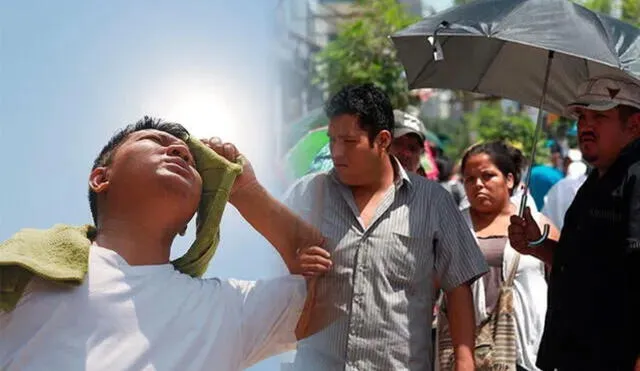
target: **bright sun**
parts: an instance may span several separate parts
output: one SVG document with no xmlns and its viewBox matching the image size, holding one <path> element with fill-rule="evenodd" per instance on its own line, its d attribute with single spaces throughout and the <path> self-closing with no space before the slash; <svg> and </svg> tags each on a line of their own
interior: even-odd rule
<svg viewBox="0 0 640 371">
<path fill-rule="evenodd" d="M 186 127 L 191 134 L 199 138 L 208 138 L 216 135 L 226 142 L 235 142 L 240 139 L 236 128 L 238 124 L 237 120 L 232 113 L 236 107 L 225 102 L 222 96 L 213 91 L 200 86 L 186 89 L 172 89 L 173 95 L 152 101 L 148 108 L 155 115 L 166 120 L 180 123 Z"/>
</svg>

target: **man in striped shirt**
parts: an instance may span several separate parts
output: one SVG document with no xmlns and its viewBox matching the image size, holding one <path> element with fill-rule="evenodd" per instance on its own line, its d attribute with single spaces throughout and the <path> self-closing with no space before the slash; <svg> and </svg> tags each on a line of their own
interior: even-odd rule
<svg viewBox="0 0 640 371">
<path fill-rule="evenodd" d="M 370 84 L 345 87 L 327 103 L 326 112 L 330 120 L 328 132 L 334 169 L 324 173 L 310 175 L 297 182 L 288 193 L 287 201 L 290 206 L 309 220 L 313 219 L 326 239 L 326 248 L 332 256 L 333 269 L 317 283 L 316 318 L 331 316 L 332 324 L 320 333 L 299 343 L 294 365 L 297 370 L 432 370 L 433 358 L 431 343 L 431 328 L 435 280 L 446 291 L 458 371 L 474 369 L 473 352 L 475 324 L 469 283 L 487 271 L 487 265 L 451 196 L 438 184 L 413 173 L 407 173 L 389 151 L 393 139 L 394 115 L 390 100 L 382 91 Z"/>
</svg>

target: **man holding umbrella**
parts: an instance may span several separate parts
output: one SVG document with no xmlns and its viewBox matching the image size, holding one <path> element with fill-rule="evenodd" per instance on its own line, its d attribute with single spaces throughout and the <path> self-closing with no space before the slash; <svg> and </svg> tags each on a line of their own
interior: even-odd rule
<svg viewBox="0 0 640 371">
<path fill-rule="evenodd" d="M 509 235 L 512 246 L 521 253 L 535 256 L 552 265 L 548 297 L 549 301 L 544 333 L 536 365 L 544 370 L 640 370 L 640 86 L 637 82 L 617 77 L 592 78 L 580 86 L 576 101 L 568 105 L 568 112 L 578 118 L 579 145 L 584 159 L 595 168 L 577 194 L 567 213 L 559 242 L 548 240 L 534 246 L 528 241 L 537 241 L 542 235 L 528 210 L 524 218 L 512 217 Z"/>
</svg>

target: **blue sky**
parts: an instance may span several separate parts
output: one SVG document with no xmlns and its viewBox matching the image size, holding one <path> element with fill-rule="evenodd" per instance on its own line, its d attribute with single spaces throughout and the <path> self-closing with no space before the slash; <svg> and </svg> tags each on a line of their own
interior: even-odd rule
<svg viewBox="0 0 640 371">
<path fill-rule="evenodd" d="M 46 228 L 56 223 L 84 224 L 91 221 L 86 199 L 87 179 L 93 159 L 115 130 L 147 114 L 181 121 L 197 135 L 217 135 L 234 142 L 252 159 L 259 177 L 275 192 L 280 192 L 272 175 L 271 102 L 270 79 L 273 75 L 269 61 L 269 32 L 275 0 L 198 1 L 182 2 L 156 0 L 64 1 L 0 1 L 0 164 L 3 170 L 0 188 L 0 240 L 4 240 L 23 227 Z M 233 208 L 229 207 L 224 218 L 221 243 L 207 275 L 245 279 L 259 279 L 283 273 L 284 267 L 269 245 L 240 218 Z M 192 232 L 174 244 L 174 256 L 183 253 L 194 236 Z M 271 359 L 252 370 L 279 370 L 280 359 Z"/>
<path fill-rule="evenodd" d="M 259 178 L 275 193 L 282 192 L 273 171 L 272 106 L 272 80 L 274 76 L 269 57 L 270 31 L 276 0 L 203 0 L 184 2 L 160 0 L 60 1 L 0 0 L 0 164 L 3 173 L 0 188 L 0 240 L 6 239 L 22 227 L 47 228 L 56 223 L 83 224 L 91 221 L 86 197 L 88 173 L 93 159 L 115 130 L 135 121 L 146 114 L 180 121 L 195 134 L 205 136 L 217 135 L 236 143 L 253 162 Z M 225 278 L 260 279 L 283 273 L 284 267 L 271 247 L 229 207 L 223 221 L 221 244 L 207 274 Z M 185 251 L 193 237 L 193 227 L 190 233 L 175 242 L 173 255 L 178 256 Z M 265 361 L 251 370 L 279 370 L 280 358 Z M 436 6 L 440 10 L 450 0 L 435 0 Z"/>
<path fill-rule="evenodd" d="M 268 56 L 271 1 L 193 1 L 188 4 L 155 0 L 151 1 L 38 1 L 5 2 L 0 13 L 1 34 L 0 45 L 0 136 L 3 140 L 0 163 L 3 169 L 0 217 L 0 238 L 6 238 L 22 226 L 47 227 L 56 222 L 81 223 L 91 221 L 86 198 L 87 178 L 93 158 L 115 131 L 147 114 L 180 121 L 197 135 L 218 135 L 237 144 L 253 161 L 260 179 L 270 185 L 278 183 L 270 177 L 272 142 L 269 138 L 271 97 L 269 87 L 272 74 Z M 262 241 L 253 238 L 249 228 L 239 221 L 233 209 L 229 208 L 225 222 L 221 249 L 212 266 L 219 275 L 240 277 L 260 275 L 253 267 L 269 264 L 240 260 L 249 244 Z M 189 241 L 177 241 L 177 250 L 186 246 Z"/>
</svg>

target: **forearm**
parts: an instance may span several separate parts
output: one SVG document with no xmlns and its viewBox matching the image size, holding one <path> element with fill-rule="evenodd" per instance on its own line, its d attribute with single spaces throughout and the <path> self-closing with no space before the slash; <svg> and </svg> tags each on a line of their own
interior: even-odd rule
<svg viewBox="0 0 640 371">
<path fill-rule="evenodd" d="M 542 261 L 549 266 L 552 266 L 554 253 L 555 249 L 557 246 L 558 242 L 551 239 L 547 238 L 542 245 L 535 247 L 531 248 L 531 255 Z"/>
<path fill-rule="evenodd" d="M 455 356 L 456 371 L 469 370 L 474 370 L 474 361 L 473 350 L 475 346 L 475 319 L 472 293 L 469 285 L 464 284 L 446 293 L 447 305 L 447 315 Z"/>
<path fill-rule="evenodd" d="M 314 312 L 316 301 L 316 288 L 318 277 L 307 278 L 307 297 L 295 331 L 295 333 L 297 340 L 301 340 L 311 335 L 314 325 L 312 321 L 314 318 Z"/>
<path fill-rule="evenodd" d="M 246 221 L 273 245 L 281 256 L 290 272 L 295 266 L 297 249 L 309 246 L 321 246 L 323 241 L 321 234 L 309 224 L 305 222 L 282 203 L 269 194 L 265 188 L 257 183 L 243 189 L 241 194 L 235 195 L 230 201 Z"/>
</svg>

